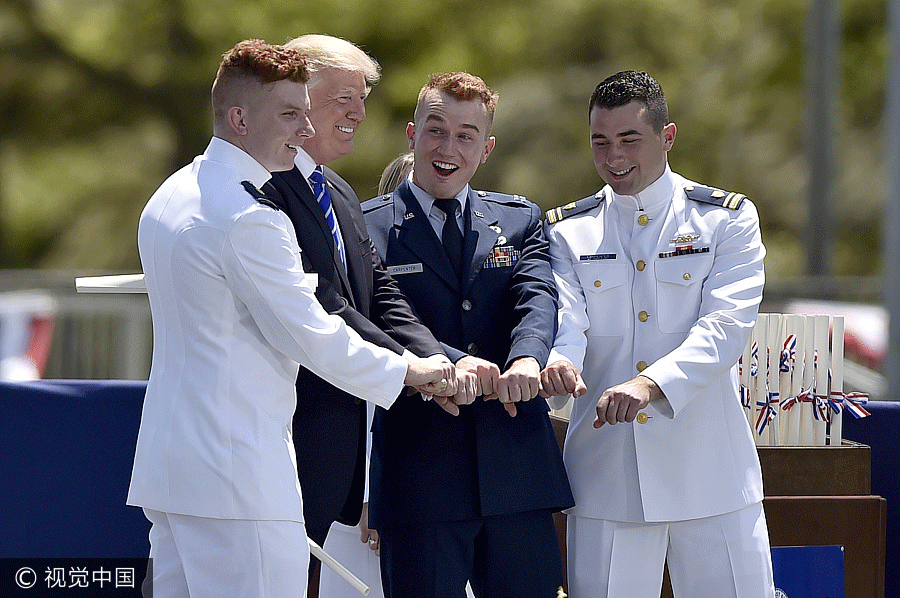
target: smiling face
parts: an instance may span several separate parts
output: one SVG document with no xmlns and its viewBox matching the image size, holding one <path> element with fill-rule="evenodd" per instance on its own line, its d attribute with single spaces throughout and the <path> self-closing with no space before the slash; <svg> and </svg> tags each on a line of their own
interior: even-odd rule
<svg viewBox="0 0 900 598">
<path fill-rule="evenodd" d="M 635 195 L 657 180 L 666 170 L 667 154 L 674 142 L 676 131 L 675 123 L 669 123 L 657 134 L 649 122 L 647 108 L 641 102 L 633 101 L 625 105 L 609 109 L 598 107 L 593 108 L 590 114 L 590 129 L 592 150 L 595 167 L 603 180 L 612 187 L 613 191 L 621 195 Z"/>
<path fill-rule="evenodd" d="M 310 107 L 306 84 L 286 80 L 281 80 L 274 83 L 262 85 L 257 93 L 253 94 L 244 107 L 234 107 L 232 117 L 237 119 L 239 135 L 238 140 L 239 145 L 270 172 L 288 170 L 292 168 L 298 147 L 314 134 L 308 115 Z"/>
<path fill-rule="evenodd" d="M 363 73 L 333 68 L 326 68 L 314 74 L 309 81 L 309 94 L 311 106 L 309 115 L 316 132 L 315 137 L 305 144 L 304 148 L 318 164 L 327 164 L 353 151 L 354 145 L 353 141 L 357 128 L 366 117 L 364 102 L 369 92 Z"/>
<path fill-rule="evenodd" d="M 459 101 L 443 92 L 432 89 L 425 94 L 416 109 L 415 123 L 408 123 L 407 133 L 414 156 L 413 182 L 434 198 L 451 198 L 457 195 L 471 180 L 480 164 L 486 161 L 495 144 L 495 139 L 489 136 L 490 118 L 487 108 L 481 100 Z"/>
</svg>

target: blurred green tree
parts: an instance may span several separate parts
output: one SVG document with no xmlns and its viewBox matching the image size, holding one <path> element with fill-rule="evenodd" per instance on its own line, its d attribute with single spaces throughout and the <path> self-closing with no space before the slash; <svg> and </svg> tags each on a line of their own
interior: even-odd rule
<svg viewBox="0 0 900 598">
<path fill-rule="evenodd" d="M 383 79 L 367 101 L 368 118 L 358 134 L 355 152 L 333 165 L 353 184 L 362 200 L 374 194 L 382 166 L 406 149 L 405 124 L 410 119 L 419 87 L 432 72 L 469 69 L 502 94 L 494 127 L 498 147 L 473 181 L 479 187 L 523 194 L 547 209 L 593 193 L 601 184 L 590 160 L 586 105 L 594 86 L 606 75 L 625 68 L 647 70 L 664 84 L 679 137 L 670 158 L 674 169 L 698 181 L 748 194 L 759 206 L 769 253 L 767 268 L 771 278 L 803 274 L 808 170 L 805 157 L 804 67 L 806 3 L 800 0 L 501 0 L 351 0 L 298 3 L 251 0 L 0 0 L 0 106 L 5 121 L 0 133 L 0 268 L 42 268 L 136 270 L 139 266 L 135 237 L 138 216 L 147 198 L 166 176 L 202 151 L 210 134 L 209 88 L 221 54 L 242 38 L 258 37 L 277 44 L 307 32 L 329 33 L 354 41 L 376 57 L 383 67 Z M 886 50 L 883 0 L 844 0 L 841 84 L 837 152 L 837 274 L 877 274 L 881 260 L 858 257 L 878 255 L 880 215 L 885 196 L 882 121 Z"/>
</svg>

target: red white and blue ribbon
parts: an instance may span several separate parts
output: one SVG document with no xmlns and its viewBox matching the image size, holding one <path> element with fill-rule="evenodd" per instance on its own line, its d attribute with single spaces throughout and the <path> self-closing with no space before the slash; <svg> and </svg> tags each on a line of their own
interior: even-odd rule
<svg viewBox="0 0 900 598">
<path fill-rule="evenodd" d="M 869 399 L 869 395 L 861 392 L 855 392 L 845 393 L 838 391 L 832 391 L 830 402 L 835 413 L 840 413 L 841 409 L 845 409 L 858 420 L 871 415 L 864 407 L 867 403 Z"/>
</svg>

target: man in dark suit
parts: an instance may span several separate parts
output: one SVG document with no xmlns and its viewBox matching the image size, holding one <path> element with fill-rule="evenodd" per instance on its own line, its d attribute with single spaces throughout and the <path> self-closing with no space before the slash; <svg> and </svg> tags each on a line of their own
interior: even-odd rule
<svg viewBox="0 0 900 598">
<path fill-rule="evenodd" d="M 310 69 L 309 91 L 311 107 L 308 115 L 316 134 L 299 148 L 294 169 L 279 173 L 264 189 L 288 215 L 294 226 L 305 271 L 318 273 L 317 297 L 328 312 L 339 315 L 365 339 L 401 354 L 407 350 L 421 357 L 444 354 L 430 332 L 416 319 L 392 278 L 386 272 L 367 233 L 358 198 L 348 183 L 324 165 L 352 151 L 355 131 L 365 117 L 364 99 L 379 77 L 379 65 L 354 44 L 330 36 L 310 35 L 294 39 L 285 46 L 301 51 Z M 354 526 L 360 521 L 365 484 L 366 460 L 365 450 L 366 404 L 301 367 L 297 382 L 297 407 L 293 421 L 299 480 L 303 492 L 305 524 L 309 537 L 322 545 L 334 520 Z M 310 595 L 318 578 L 312 571 L 310 577 Z M 445 403 L 446 409 L 455 410 L 453 403 Z M 400 397 L 404 400 L 422 400 L 417 397 Z M 313 570 L 319 565 L 313 558 Z"/>
<path fill-rule="evenodd" d="M 453 418 L 424 402 L 407 402 L 388 411 L 376 408 L 370 478 L 370 525 L 379 531 L 384 594 L 390 598 L 462 598 L 467 579 L 477 597 L 549 598 L 563 584 L 560 554 L 551 514 L 574 503 L 544 399 L 538 396 L 540 371 L 548 357 L 556 328 L 557 301 L 539 207 L 521 197 L 472 190 L 468 183 L 495 145 L 490 129 L 497 96 L 480 78 L 461 72 L 434 76 L 420 93 L 413 122 L 406 129 L 414 155 L 414 171 L 394 193 L 367 201 L 362 207 L 374 244 L 420 319 L 430 328 L 458 369 L 466 369 L 478 375 L 477 393 L 499 401 L 477 401 Z"/>
</svg>

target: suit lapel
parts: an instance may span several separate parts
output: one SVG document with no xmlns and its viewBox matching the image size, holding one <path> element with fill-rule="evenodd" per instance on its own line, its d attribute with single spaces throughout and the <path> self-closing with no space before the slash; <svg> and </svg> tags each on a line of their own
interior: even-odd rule
<svg viewBox="0 0 900 598">
<path fill-rule="evenodd" d="M 468 270 L 468 276 L 463 285 L 463 291 L 467 290 L 481 270 L 500 234 L 497 229 L 498 219 L 491 210 L 489 205 L 482 200 L 476 191 L 470 189 L 467 200 L 467 207 L 465 221 L 463 262 L 472 265 Z"/>
<path fill-rule="evenodd" d="M 342 263 L 330 228 L 326 220 L 321 207 L 317 201 L 308 182 L 300 187 L 301 191 L 301 197 L 309 211 L 313 213 L 316 220 L 331 252 L 331 259 L 344 288 L 344 297 L 354 301 L 348 278 Z M 333 184 L 326 178 L 326 184 L 332 199 L 332 207 L 335 211 L 340 226 L 342 220 L 335 207 L 337 193 Z M 341 232 L 346 245 L 347 236 L 341 227 Z"/>
<path fill-rule="evenodd" d="M 358 240 L 360 236 L 355 227 L 355 223 L 348 204 L 348 198 L 341 193 L 337 189 L 327 178 L 328 170 L 326 170 L 326 180 L 332 200 L 332 207 L 336 216 L 344 244 L 344 250 L 347 263 L 346 273 L 341 261 L 337 248 L 332 241 L 334 264 L 346 288 L 351 290 L 348 295 L 355 308 L 362 295 L 357 298 L 357 293 L 364 293 L 363 289 L 354 288 L 351 284 L 351 279 L 363 281 L 362 270 L 364 266 Z M 327 235 L 333 239 L 329 228 Z M 325 222 L 324 215 L 321 221 Z"/>
<path fill-rule="evenodd" d="M 292 193 L 283 193 L 284 199 L 292 205 L 288 206 L 289 213 L 297 215 L 293 220 L 301 249 L 310 253 L 314 250 L 308 242 L 304 243 L 304 238 L 308 235 L 319 235 L 322 242 L 331 254 L 331 259 L 343 286 L 343 296 L 353 302 L 354 300 L 349 281 L 340 260 L 331 230 L 307 180 L 296 166 L 291 170 L 286 172 L 282 175 Z M 332 202 L 334 206 L 336 193 L 332 193 Z M 333 191 L 334 187 L 329 182 L 329 192 Z M 344 234 L 345 244 L 348 236 Z M 339 214 L 338 219 L 343 222 Z"/>
<path fill-rule="evenodd" d="M 408 182 L 404 181 L 398 189 L 393 205 L 394 211 L 394 226 L 398 231 L 398 240 L 404 247 L 438 275 L 451 288 L 458 291 L 459 287 L 459 281 L 447 256 L 440 240 L 435 233 L 425 213 L 409 187 Z"/>
</svg>

